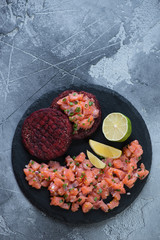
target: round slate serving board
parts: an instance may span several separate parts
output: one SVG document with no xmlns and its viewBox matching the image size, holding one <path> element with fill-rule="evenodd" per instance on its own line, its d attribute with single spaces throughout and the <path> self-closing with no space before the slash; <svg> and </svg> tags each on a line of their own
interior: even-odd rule
<svg viewBox="0 0 160 240">
<path fill-rule="evenodd" d="M 69 89 L 73 89 L 77 91 L 83 90 L 94 94 L 99 101 L 102 111 L 102 121 L 110 112 L 120 112 L 129 117 L 132 123 L 132 134 L 124 143 L 114 143 L 105 139 L 101 130 L 102 128 L 102 122 L 97 131 L 90 137 L 93 139 L 112 146 L 121 149 L 127 144 L 136 139 L 137 139 L 142 146 L 144 151 L 141 161 L 139 163 L 143 162 L 147 170 L 150 170 L 152 157 L 152 150 L 150 138 L 146 125 L 140 114 L 138 112 L 129 101 L 117 93 L 109 89 L 95 85 L 91 87 L 87 85 L 77 86 L 72 86 L 49 92 L 41 97 L 29 107 L 18 124 L 13 140 L 12 147 L 12 162 L 14 174 L 21 189 L 27 198 L 38 208 L 50 216 L 64 221 L 70 223 L 90 223 L 102 221 L 108 218 L 112 217 L 121 212 L 133 202 L 140 193 L 146 182 L 147 178 L 142 181 L 138 179 L 135 185 L 132 189 L 125 189 L 131 193 L 131 195 L 122 195 L 119 206 L 106 214 L 100 210 L 92 210 L 88 213 L 84 214 L 80 208 L 76 213 L 53 206 L 50 206 L 50 197 L 49 192 L 45 187 L 40 190 L 37 190 L 29 186 L 26 180 L 23 171 L 23 169 L 30 159 L 34 159 L 25 149 L 21 140 L 21 128 L 26 117 L 30 115 L 33 111 L 50 106 L 50 105 L 54 98 L 58 96 L 63 91 Z M 75 156 L 82 152 L 86 153 L 86 149 L 91 150 L 88 143 L 88 139 L 83 140 L 74 140 L 65 155 L 57 159 L 62 164 L 64 164 L 64 160 L 67 155 Z"/>
</svg>

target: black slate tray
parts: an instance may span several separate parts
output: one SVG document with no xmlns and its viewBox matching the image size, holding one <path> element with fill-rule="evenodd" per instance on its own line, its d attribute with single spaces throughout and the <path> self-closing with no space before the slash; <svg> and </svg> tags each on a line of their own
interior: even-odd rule
<svg viewBox="0 0 160 240">
<path fill-rule="evenodd" d="M 147 178 L 142 181 L 138 180 L 132 189 L 125 189 L 131 193 L 131 195 L 122 195 L 119 206 L 106 214 L 100 210 L 92 210 L 88 213 L 84 214 L 81 209 L 74 213 L 69 210 L 65 210 L 54 206 L 50 206 L 50 199 L 49 192 L 45 187 L 40 190 L 37 190 L 29 186 L 26 180 L 23 171 L 24 166 L 28 163 L 30 159 L 34 159 L 25 149 L 21 140 L 21 131 L 22 125 L 26 117 L 36 110 L 50 106 L 51 103 L 55 97 L 63 91 L 69 89 L 74 89 L 78 91 L 82 90 L 93 93 L 99 101 L 102 111 L 102 121 L 110 112 L 120 112 L 129 117 L 132 123 L 132 134 L 124 143 L 114 143 L 106 140 L 102 133 L 102 124 L 92 136 L 91 138 L 93 139 L 120 149 L 133 140 L 137 139 L 142 146 L 144 151 L 141 161 L 139 163 L 143 162 L 147 170 L 150 170 L 152 157 L 152 150 L 150 137 L 145 123 L 141 116 L 131 103 L 119 94 L 111 90 L 101 86 L 93 85 L 90 88 L 88 85 L 76 86 L 70 85 L 72 86 L 65 87 L 55 91 L 54 90 L 42 96 L 30 106 L 21 119 L 16 129 L 12 145 L 12 164 L 14 173 L 21 190 L 30 201 L 38 208 L 50 216 L 64 221 L 70 223 L 92 223 L 102 221 L 108 218 L 112 217 L 121 212 L 133 202 L 140 193 L 146 182 Z M 70 147 L 64 156 L 57 159 L 63 164 L 65 156 L 70 155 L 72 156 L 77 155 L 82 151 L 86 153 L 87 149 L 91 150 L 88 143 L 88 139 L 83 140 L 74 140 Z"/>
</svg>

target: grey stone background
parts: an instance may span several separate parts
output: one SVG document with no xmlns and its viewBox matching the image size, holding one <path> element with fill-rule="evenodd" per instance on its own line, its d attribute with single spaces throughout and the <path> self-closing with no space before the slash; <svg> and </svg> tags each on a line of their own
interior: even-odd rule
<svg viewBox="0 0 160 240">
<path fill-rule="evenodd" d="M 51 0 L 0 0 L 0 240 L 6 240 L 10 239 L 23 240 L 30 239 L 35 240 L 39 239 L 58 240 L 134 240 L 156 240 L 160 239 L 160 189 L 159 185 L 160 177 L 160 142 L 159 138 L 160 122 L 160 0 Z M 85 81 L 102 85 L 114 89 L 128 99 L 138 110 L 145 120 L 151 135 L 153 150 L 153 160 L 151 172 L 146 185 L 140 195 L 130 207 L 120 214 L 113 218 L 98 224 L 79 226 L 68 225 L 49 218 L 33 206 L 23 195 L 18 186 L 13 173 L 11 163 L 11 144 L 16 125 L 27 108 L 40 96 L 49 90 L 73 83 Z"/>
</svg>

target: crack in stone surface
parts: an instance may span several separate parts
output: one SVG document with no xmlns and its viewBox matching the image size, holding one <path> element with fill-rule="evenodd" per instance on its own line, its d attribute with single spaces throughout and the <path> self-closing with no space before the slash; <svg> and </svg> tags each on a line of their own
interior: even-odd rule
<svg viewBox="0 0 160 240">
<path fill-rule="evenodd" d="M 74 76 L 72 74 L 64 69 L 57 67 L 57 65 L 52 64 L 49 62 L 38 57 L 34 56 L 34 55 L 23 50 L 19 48 L 14 46 L 13 48 L 18 50 L 24 53 L 33 57 L 38 60 L 39 60 L 53 67 L 54 67 L 63 72 L 65 72 L 69 75 Z M 0 41 L 1 42 L 2 42 L 7 45 L 11 47 L 12 45 L 5 42 L 1 40 Z M 79 79 L 78 75 L 77 77 L 76 75 L 77 79 Z"/>
</svg>

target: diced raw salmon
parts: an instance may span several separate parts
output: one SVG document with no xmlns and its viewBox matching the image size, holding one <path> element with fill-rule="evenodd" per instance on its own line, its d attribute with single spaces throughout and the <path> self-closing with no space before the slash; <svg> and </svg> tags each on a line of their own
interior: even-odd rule
<svg viewBox="0 0 160 240">
<path fill-rule="evenodd" d="M 64 183 L 62 180 L 56 177 L 54 180 L 55 185 L 57 185 L 57 187 L 62 187 Z"/>
<path fill-rule="evenodd" d="M 132 188 L 134 185 L 134 184 L 137 179 L 137 177 L 136 176 L 132 174 L 131 176 L 131 174 L 127 174 L 125 178 L 124 177 L 123 182 L 128 188 Z"/>
<path fill-rule="evenodd" d="M 86 157 L 84 153 L 81 153 L 73 159 L 69 155 L 66 159 L 67 167 L 63 166 L 60 166 L 59 162 L 54 161 L 50 161 L 48 165 L 44 163 L 40 164 L 32 160 L 29 163 L 23 170 L 29 185 L 39 190 L 42 186 L 48 188 L 51 196 L 51 205 L 55 205 L 67 210 L 71 207 L 71 211 L 77 211 L 81 205 L 84 213 L 88 212 L 91 208 L 100 209 L 105 212 L 118 206 L 121 195 L 126 192 L 124 185 L 130 188 L 132 188 L 138 178 L 142 180 L 148 175 L 149 171 L 145 169 L 144 163 L 141 163 L 140 168 L 137 169 L 137 164 L 139 160 L 139 157 L 143 152 L 142 148 L 137 141 L 132 141 L 129 146 L 124 148 L 122 156 L 117 159 L 103 159 L 107 166 L 101 170 L 94 167 Z M 113 199 L 110 203 L 106 204 L 102 201 L 112 194 Z"/>
<path fill-rule="evenodd" d="M 41 186 L 46 187 L 48 187 L 50 183 L 49 181 L 44 180 L 41 182 Z"/>
<path fill-rule="evenodd" d="M 82 151 L 75 159 L 75 161 L 80 162 L 80 163 L 84 161 L 86 156 L 85 155 Z"/>
<path fill-rule="evenodd" d="M 92 208 L 93 206 L 93 204 L 89 202 L 85 202 L 82 206 L 82 211 L 85 213 L 89 212 Z"/>
<path fill-rule="evenodd" d="M 117 177 L 121 180 L 126 176 L 126 173 L 121 170 L 114 168 L 113 171 L 114 175 L 115 173 Z"/>
<path fill-rule="evenodd" d="M 37 161 L 31 160 L 30 161 L 29 165 L 31 166 L 34 171 L 38 170 L 39 169 L 41 165 L 36 162 Z"/>
<path fill-rule="evenodd" d="M 141 163 L 140 167 L 137 171 L 137 174 L 138 178 L 142 180 L 143 179 L 149 174 L 149 171 L 145 169 L 145 167 L 143 163 Z"/>
<path fill-rule="evenodd" d="M 109 203 L 107 205 L 110 210 L 113 209 L 119 205 L 119 201 L 115 199 L 114 199 Z"/>
<path fill-rule="evenodd" d="M 93 186 L 87 187 L 88 186 L 84 186 L 80 188 L 82 189 L 81 190 L 84 195 L 86 195 L 90 193 L 91 191 L 92 193 Z"/>
<path fill-rule="evenodd" d="M 82 195 L 83 196 L 79 196 L 79 198 L 77 200 L 78 204 L 81 205 L 86 201 L 86 197 Z"/>
<path fill-rule="evenodd" d="M 79 207 L 79 204 L 77 203 L 72 203 L 71 210 L 72 211 L 74 211 L 72 212 L 78 211 Z"/>
<path fill-rule="evenodd" d="M 74 174 L 71 169 L 66 169 L 66 167 L 63 173 L 66 178 L 70 181 L 73 182 L 75 179 Z"/>
<path fill-rule="evenodd" d="M 64 209 L 69 210 L 70 208 L 70 204 L 68 203 L 63 203 L 60 207 Z"/>
<path fill-rule="evenodd" d="M 85 173 L 85 177 L 84 184 L 88 186 L 92 183 L 94 179 L 93 174 L 90 170 L 86 170 Z"/>
<path fill-rule="evenodd" d="M 107 212 L 108 212 L 109 207 L 107 206 L 109 205 L 105 204 L 102 200 L 100 201 L 96 204 L 96 207 L 101 208 L 102 211 Z"/>
<path fill-rule="evenodd" d="M 64 201 L 63 197 L 57 197 L 55 196 L 51 198 L 51 200 L 50 205 L 59 206 L 61 207 L 63 205 Z"/>
<path fill-rule="evenodd" d="M 114 168 L 121 169 L 123 169 L 124 163 L 119 159 L 117 159 L 113 161 L 113 164 Z"/>
</svg>

